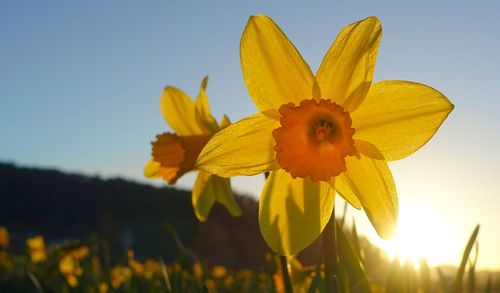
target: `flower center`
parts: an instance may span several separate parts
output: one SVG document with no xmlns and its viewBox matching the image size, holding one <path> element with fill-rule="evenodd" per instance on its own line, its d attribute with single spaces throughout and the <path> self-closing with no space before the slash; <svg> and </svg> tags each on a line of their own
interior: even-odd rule
<svg viewBox="0 0 500 293">
<path fill-rule="evenodd" d="M 193 170 L 195 162 L 201 151 L 211 137 L 211 135 L 176 136 L 176 134 L 168 133 L 157 135 L 157 140 L 151 144 L 153 145 L 152 154 L 153 160 L 160 163 L 162 175 L 169 184 L 174 184 L 180 176 L 192 170 Z"/>
<path fill-rule="evenodd" d="M 310 99 L 302 101 L 297 107 L 292 103 L 282 105 L 279 109 L 281 115 L 280 122 L 281 126 L 272 132 L 276 143 L 275 148 L 277 161 L 283 169 L 290 173 L 293 178 L 310 176 L 313 181 L 327 181 L 346 170 L 345 157 L 356 153 L 353 137 L 354 131 L 349 113 L 340 106 L 330 100 L 323 99 L 319 101 Z"/>
</svg>

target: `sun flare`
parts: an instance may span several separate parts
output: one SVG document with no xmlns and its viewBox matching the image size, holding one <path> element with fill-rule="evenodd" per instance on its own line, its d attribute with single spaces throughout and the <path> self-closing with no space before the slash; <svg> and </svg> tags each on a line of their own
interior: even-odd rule
<svg viewBox="0 0 500 293">
<path fill-rule="evenodd" d="M 386 241 L 380 240 L 377 244 L 385 250 L 390 259 L 399 258 L 400 262 L 410 262 L 417 268 L 423 257 L 431 265 L 436 265 L 445 263 L 455 256 L 456 251 L 450 251 L 450 247 L 454 247 L 453 243 L 451 227 L 447 220 L 434 211 L 425 209 L 412 208 L 406 211 L 402 211 L 399 217 L 398 227 L 394 238 Z"/>
</svg>

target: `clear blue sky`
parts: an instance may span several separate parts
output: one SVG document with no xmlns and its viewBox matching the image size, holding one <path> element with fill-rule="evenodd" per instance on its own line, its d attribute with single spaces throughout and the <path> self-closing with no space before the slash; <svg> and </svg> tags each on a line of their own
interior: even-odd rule
<svg viewBox="0 0 500 293">
<path fill-rule="evenodd" d="M 500 171 L 499 140 L 500 110 L 500 1 L 417 1 L 411 2 L 351 1 L 95 1 L 0 1 L 0 160 L 29 165 L 56 167 L 65 170 L 142 180 L 142 168 L 150 153 L 150 142 L 156 133 L 168 130 L 159 110 L 159 98 L 164 85 L 174 85 L 194 96 L 204 75 L 210 74 L 208 91 L 213 111 L 218 118 L 225 112 L 235 121 L 256 111 L 243 83 L 239 61 L 239 39 L 249 15 L 260 13 L 268 14 L 279 24 L 315 71 L 339 30 L 345 25 L 370 15 L 379 16 L 384 30 L 374 80 L 403 79 L 429 84 L 447 95 L 456 107 L 434 139 L 414 156 L 391 165 L 399 191 L 401 214 L 415 214 L 435 219 L 434 235 L 437 242 L 449 241 L 455 245 L 450 250 L 454 258 L 437 258 L 436 262 L 458 263 L 461 250 L 476 223 L 481 223 L 479 263 L 484 267 L 500 267 L 498 224 L 500 220 L 500 196 L 498 178 Z M 259 178 L 236 179 L 236 189 L 257 195 L 263 181 Z M 191 175 L 179 183 L 187 188 L 193 183 Z M 420 225 L 415 232 L 426 236 L 428 226 Z M 360 216 L 361 225 L 369 235 L 372 231 Z"/>
</svg>

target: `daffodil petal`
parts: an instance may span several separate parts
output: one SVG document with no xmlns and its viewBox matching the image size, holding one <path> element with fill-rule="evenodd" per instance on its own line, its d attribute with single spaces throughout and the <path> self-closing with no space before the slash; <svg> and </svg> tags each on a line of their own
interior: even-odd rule
<svg viewBox="0 0 500 293">
<path fill-rule="evenodd" d="M 240 216 L 242 213 L 241 209 L 233 196 L 230 185 L 229 179 L 215 176 L 203 171 L 200 171 L 197 177 L 192 193 L 192 203 L 197 219 L 202 222 L 206 221 L 214 204 L 216 201 L 225 206 L 231 215 L 236 216 Z"/>
<path fill-rule="evenodd" d="M 362 208 L 361 202 L 359 200 L 356 196 L 357 195 L 350 193 L 342 194 L 338 191 L 340 190 L 336 190 L 339 195 L 350 204 L 355 208 L 358 209 L 358 210 Z M 334 190 L 335 188 L 335 179 L 338 177 L 332 177 L 332 178 L 329 183 Z"/>
<path fill-rule="evenodd" d="M 283 104 L 291 102 L 298 104 L 301 100 L 312 97 L 314 78 L 312 72 L 294 46 L 272 19 L 264 15 L 251 16 L 247 24 L 241 40 L 240 53 L 243 76 L 250 95 L 259 110 L 277 109 Z"/>
<path fill-rule="evenodd" d="M 221 128 L 219 129 L 223 129 L 225 128 L 231 124 L 231 122 L 228 116 L 224 114 L 220 121 L 219 127 Z"/>
<path fill-rule="evenodd" d="M 229 213 L 233 216 L 240 216 L 242 213 L 242 211 L 235 199 L 232 192 L 229 179 L 216 176 L 212 176 L 211 181 L 215 195 L 216 201 L 225 206 Z"/>
<path fill-rule="evenodd" d="M 196 113 L 195 117 L 200 128 L 203 129 L 204 133 L 214 133 L 218 131 L 219 127 L 215 118 L 211 114 L 209 104 L 208 97 L 206 93 L 206 88 L 208 81 L 208 75 L 203 80 L 201 85 L 200 90 L 195 103 L 195 113 Z"/>
<path fill-rule="evenodd" d="M 370 221 L 380 236 L 385 239 L 392 237 L 395 231 L 397 225 L 398 209 L 398 202 L 396 190 L 392 175 L 385 160 L 376 160 L 363 155 L 358 158 L 354 156 L 348 157 L 346 161 L 347 165 L 347 171 L 338 176 L 335 184 L 338 192 L 342 194 L 348 194 L 359 199 Z"/>
<path fill-rule="evenodd" d="M 155 161 L 151 159 L 145 164 L 144 169 L 144 176 L 151 179 L 157 179 L 162 177 L 162 175 L 160 171 L 160 163 L 156 162 Z"/>
<path fill-rule="evenodd" d="M 195 182 L 192 192 L 192 203 L 194 211 L 196 216 L 200 222 L 206 221 L 216 199 L 215 193 L 211 181 L 212 175 L 206 172 L 200 171 Z"/>
<path fill-rule="evenodd" d="M 170 126 L 177 134 L 182 136 L 189 135 L 195 135 L 204 134 L 203 130 L 199 126 L 196 117 L 196 109 L 195 104 L 191 98 L 181 90 L 171 86 L 165 87 L 165 89 L 161 98 L 160 109 L 165 119 Z"/>
<path fill-rule="evenodd" d="M 381 160 L 385 160 L 385 158 L 380 150 L 374 145 L 366 141 L 361 140 L 357 139 L 359 140 L 355 140 L 355 147 L 358 152 L 373 159 Z"/>
<path fill-rule="evenodd" d="M 223 177 L 230 177 L 244 175 L 253 175 L 269 171 L 278 168 L 275 156 L 274 146 L 275 142 L 271 132 L 280 126 L 278 121 L 259 113 L 241 120 L 231 125 L 215 134 L 202 150 L 199 156 L 195 166 L 200 169 L 215 175 Z"/>
<path fill-rule="evenodd" d="M 436 132 L 454 107 L 446 97 L 435 89 L 422 84 L 406 81 L 382 81 L 372 85 L 365 100 L 357 110 L 350 114 L 356 131 L 354 138 L 372 143 L 381 151 L 386 160 L 391 161 L 401 159 L 413 153 L 423 146 Z"/>
<path fill-rule="evenodd" d="M 266 182 L 260 198 L 259 209 L 259 223 L 262 235 L 266 242 L 273 251 L 282 255 L 292 255 L 307 247 L 311 243 L 320 235 L 330 218 L 334 205 L 335 191 L 327 181 L 312 182 L 309 177 L 293 179 L 286 171 L 280 169 L 271 172 Z"/>
<path fill-rule="evenodd" d="M 316 76 L 320 89 L 322 98 L 334 100 L 338 104 L 343 106 L 346 110 L 351 111 L 357 108 L 362 101 L 369 89 L 373 76 L 379 44 L 381 39 L 382 29 L 380 22 L 376 17 L 370 17 L 349 25 L 342 29 L 331 47 L 326 54 Z"/>
</svg>

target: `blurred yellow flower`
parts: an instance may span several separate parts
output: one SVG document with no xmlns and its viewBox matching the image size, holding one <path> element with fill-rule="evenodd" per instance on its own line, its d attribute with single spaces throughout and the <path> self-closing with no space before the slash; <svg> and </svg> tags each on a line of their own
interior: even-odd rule
<svg viewBox="0 0 500 293">
<path fill-rule="evenodd" d="M 111 271 L 111 286 L 116 289 L 120 287 L 123 283 L 127 282 L 131 279 L 132 275 L 132 271 L 130 268 L 122 266 L 115 266 Z"/>
<path fill-rule="evenodd" d="M 277 270 L 273 275 L 273 280 L 275 288 L 275 291 L 278 293 L 285 293 L 285 288 L 284 283 L 283 276 L 280 270 Z"/>
<path fill-rule="evenodd" d="M 241 39 L 240 52 L 243 76 L 250 95 L 260 112 L 231 125 L 214 135 L 202 150 L 195 166 L 202 170 L 221 177 L 258 174 L 271 171 L 260 196 L 259 223 L 263 237 L 272 250 L 283 255 L 292 255 L 303 249 L 318 237 L 328 222 L 333 211 L 335 190 L 357 209 L 363 208 L 378 234 L 383 238 L 390 238 L 397 227 L 398 203 L 395 185 L 386 161 L 402 159 L 418 150 L 432 137 L 453 108 L 447 98 L 436 90 L 426 85 L 405 81 L 384 81 L 371 84 L 382 31 L 378 18 L 370 17 L 344 27 L 325 56 L 315 76 L 293 45 L 277 25 L 266 15 L 251 16 Z"/>
<path fill-rule="evenodd" d="M 59 261 L 59 269 L 61 273 L 62 274 L 69 285 L 74 288 L 78 285 L 78 280 L 77 276 L 81 275 L 82 272 L 78 262 L 71 254 L 67 254 L 63 256 L 62 256 Z"/>
<path fill-rule="evenodd" d="M 228 288 L 234 284 L 235 280 L 233 276 L 231 275 L 227 275 L 227 276 L 224 280 L 224 285 L 227 289 Z"/>
<path fill-rule="evenodd" d="M 109 289 L 109 287 L 107 283 L 101 282 L 100 282 L 98 286 L 98 292 L 101 293 L 107 293 Z"/>
<path fill-rule="evenodd" d="M 211 292 L 216 292 L 217 290 L 217 284 L 214 280 L 210 279 L 206 279 L 208 280 L 205 280 L 205 284 L 204 284 L 210 293 Z"/>
<path fill-rule="evenodd" d="M 81 260 L 87 257 L 90 253 L 89 247 L 84 245 L 75 249 L 70 252 L 72 256 L 76 258 L 77 260 Z"/>
<path fill-rule="evenodd" d="M 128 263 L 133 272 L 136 276 L 143 276 L 144 274 L 145 268 L 144 270 L 144 265 L 135 259 L 135 255 L 133 250 L 128 250 L 127 254 L 128 256 Z"/>
<path fill-rule="evenodd" d="M 211 273 L 214 278 L 222 278 L 226 276 L 227 274 L 227 270 L 224 266 L 218 265 L 214 266 L 213 265 Z"/>
<path fill-rule="evenodd" d="M 4 251 L 0 251 L 0 267 L 2 267 L 9 271 L 13 269 L 13 264 L 9 257 L 9 255 Z"/>
<path fill-rule="evenodd" d="M 0 227 L 0 249 L 4 249 L 8 248 L 10 240 L 9 234 L 6 228 L 1 226 Z"/>
<path fill-rule="evenodd" d="M 26 239 L 26 242 L 28 253 L 30 257 L 32 262 L 35 263 L 43 262 L 45 261 L 47 257 L 44 239 L 42 236 L 34 236 L 36 237 Z"/>
<path fill-rule="evenodd" d="M 193 265 L 192 270 L 193 270 L 193 274 L 196 278 L 201 279 L 203 276 L 203 269 L 202 265 L 200 261 L 196 261 Z"/>
<path fill-rule="evenodd" d="M 100 259 L 98 257 L 94 256 L 91 259 L 91 266 L 93 271 L 95 272 L 99 272 L 101 268 L 101 266 Z"/>
<path fill-rule="evenodd" d="M 217 132 L 231 123 L 225 114 L 219 125 L 211 114 L 206 91 L 208 77 L 205 77 L 202 82 L 198 96 L 195 102 L 184 92 L 172 86 L 167 86 L 161 98 L 161 111 L 165 119 L 175 133 L 164 133 L 157 136 L 157 140 L 152 143 L 152 159 L 145 164 L 144 175 L 149 178 L 162 178 L 170 184 L 174 184 L 183 174 L 196 169 L 194 164 L 201 150 L 209 139 Z M 229 179 L 219 177 L 200 170 L 192 192 L 192 204 L 197 217 L 201 222 L 206 220 L 213 205 L 216 201 L 224 205 L 233 216 L 241 216 L 241 211 L 232 194 Z"/>
<path fill-rule="evenodd" d="M 160 275 L 161 273 L 161 267 L 157 260 L 147 259 L 144 263 L 144 276 L 147 278 L 151 278 L 155 275 Z"/>
</svg>

